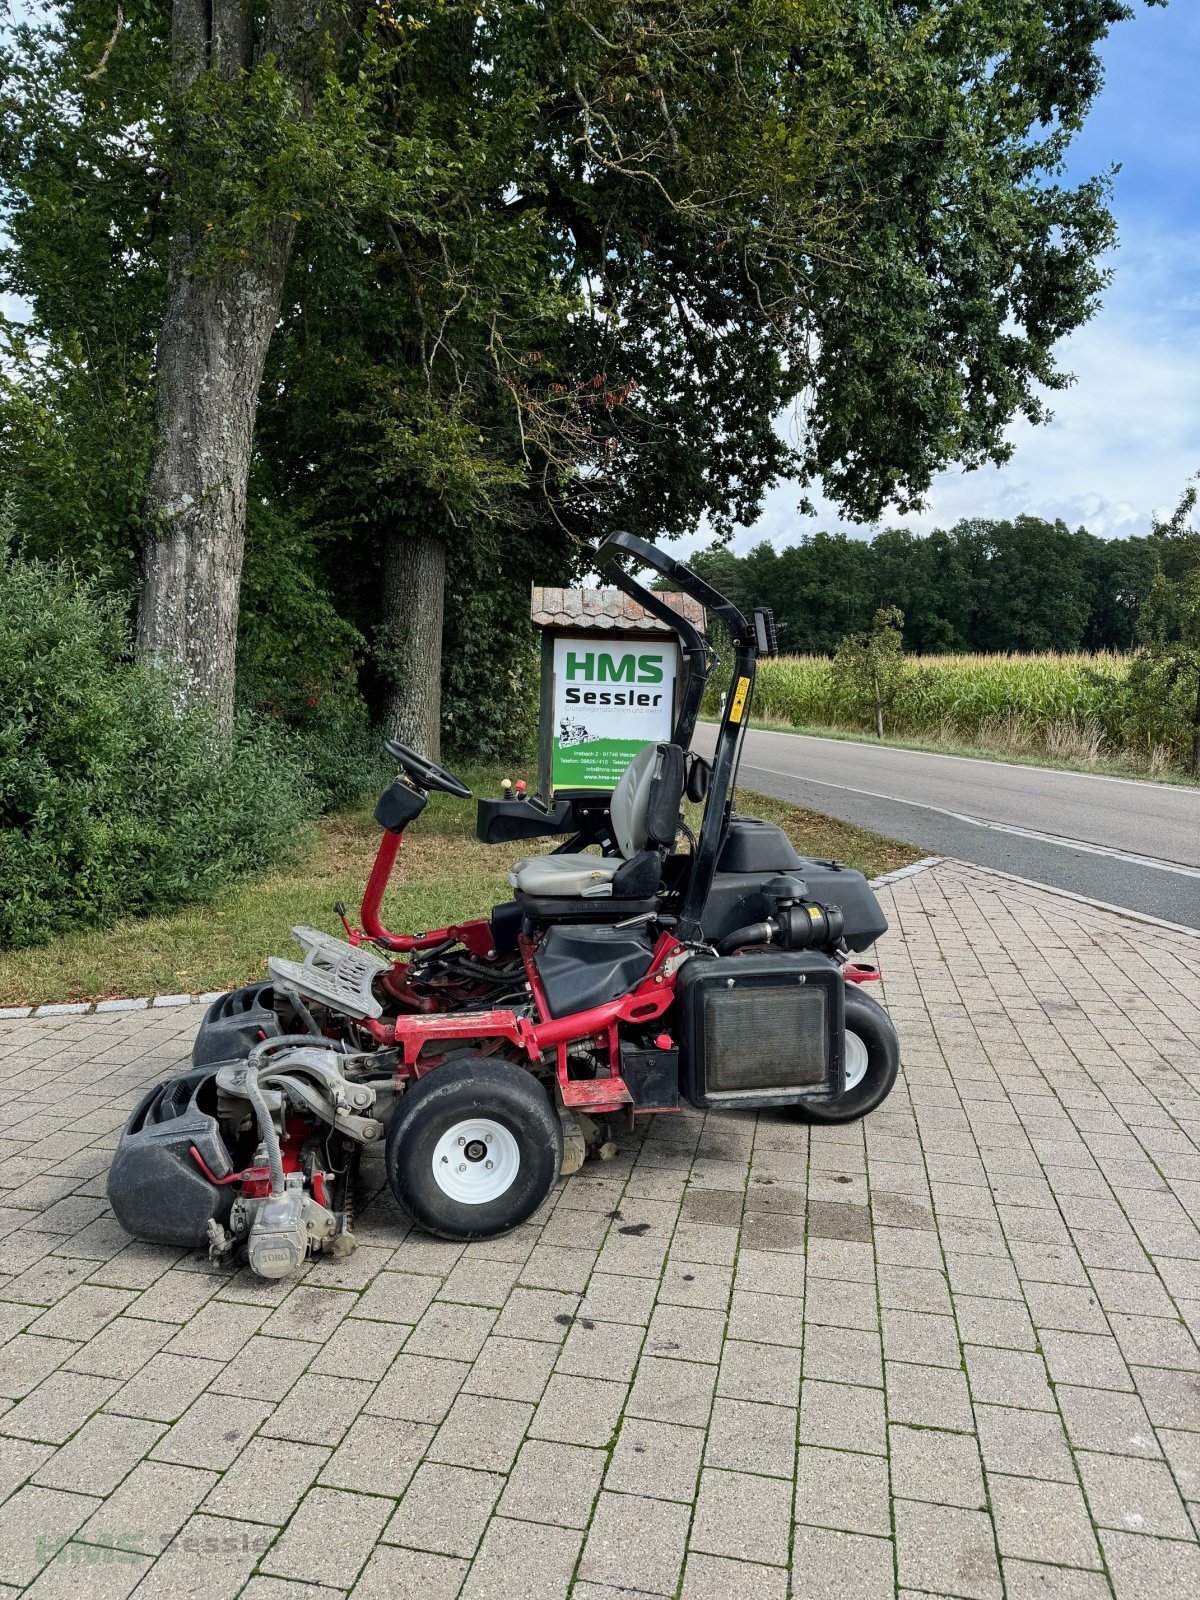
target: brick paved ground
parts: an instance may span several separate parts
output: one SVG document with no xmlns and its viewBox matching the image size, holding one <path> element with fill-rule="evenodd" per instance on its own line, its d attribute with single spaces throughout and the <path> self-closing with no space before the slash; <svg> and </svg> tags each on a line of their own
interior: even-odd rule
<svg viewBox="0 0 1200 1600">
<path fill-rule="evenodd" d="M 119 1123 L 137 1092 L 186 1057 L 197 1009 L 3 1024 L 4 1102 L 0 1275 L 0 1595 L 158 1597 L 445 1600 L 615 1600 L 618 1594 L 743 1600 L 904 1594 L 1181 1600 L 1200 1595 L 1200 1352 L 1200 941 L 946 864 L 886 891 L 893 928 L 880 952 L 906 1054 L 903 1083 L 865 1127 L 809 1130 L 782 1117 L 658 1118 L 612 1162 L 567 1181 L 534 1227 L 466 1250 L 408 1233 L 382 1190 L 363 1209 L 358 1253 L 281 1286 L 210 1270 L 204 1260 L 126 1241 L 103 1203 L 105 1173 Z"/>
</svg>

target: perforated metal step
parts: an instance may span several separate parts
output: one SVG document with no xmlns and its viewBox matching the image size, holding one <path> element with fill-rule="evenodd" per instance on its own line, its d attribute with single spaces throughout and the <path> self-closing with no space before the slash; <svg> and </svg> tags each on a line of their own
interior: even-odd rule
<svg viewBox="0 0 1200 1600">
<path fill-rule="evenodd" d="M 356 1019 L 380 1018 L 383 1008 L 372 992 L 374 977 L 389 968 L 389 962 L 363 947 L 355 947 L 326 933 L 304 926 L 292 928 L 293 935 L 304 951 L 303 962 L 276 957 L 268 959 L 268 970 L 277 987 L 296 990 L 302 997 L 315 1000 Z"/>
</svg>

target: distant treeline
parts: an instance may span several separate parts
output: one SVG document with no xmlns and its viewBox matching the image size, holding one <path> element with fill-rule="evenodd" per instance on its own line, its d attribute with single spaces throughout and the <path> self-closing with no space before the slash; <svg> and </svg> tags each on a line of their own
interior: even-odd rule
<svg viewBox="0 0 1200 1600">
<path fill-rule="evenodd" d="M 1011 521 L 973 519 L 922 537 L 894 528 L 865 539 L 820 532 L 780 551 L 765 541 L 741 558 L 722 548 L 703 552 L 689 563 L 745 610 L 757 605 L 773 606 L 784 653 L 831 653 L 846 634 L 868 628 L 877 606 L 897 606 L 905 613 L 904 648 L 914 653 L 1127 650 L 1136 642 L 1137 613 L 1161 563 L 1169 577 L 1175 552 L 1161 536 L 1105 540 L 1058 522 L 1024 515 Z"/>
</svg>

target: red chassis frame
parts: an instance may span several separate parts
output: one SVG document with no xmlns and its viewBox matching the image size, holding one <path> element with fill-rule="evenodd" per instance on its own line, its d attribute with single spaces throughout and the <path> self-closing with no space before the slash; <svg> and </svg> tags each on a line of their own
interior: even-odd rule
<svg viewBox="0 0 1200 1600">
<path fill-rule="evenodd" d="M 553 1049 L 563 1105 L 608 1114 L 633 1105 L 632 1093 L 613 1064 L 620 1061 L 619 1024 L 649 1024 L 664 1015 L 674 1001 L 676 968 L 666 965 L 685 948 L 667 931 L 656 940 L 647 974 L 629 993 L 615 999 L 562 1018 L 552 1018 L 534 957 L 538 941 L 521 934 L 518 947 L 540 1021 L 532 1022 L 507 1009 L 467 1010 L 400 1015 L 393 1023 L 367 1019 L 360 1025 L 382 1046 L 399 1048 L 398 1076 L 405 1081 L 435 1069 L 438 1061 L 419 1062 L 424 1046 L 439 1041 L 491 1039 L 516 1046 L 536 1065 Z M 350 942 L 356 946 L 365 939 L 388 951 L 404 955 L 456 941 L 484 960 L 494 956 L 490 921 L 486 917 L 415 935 L 392 934 L 381 922 L 381 903 L 403 840 L 403 830 L 383 833 L 361 903 L 362 932 L 347 925 Z M 607 1048 L 611 1074 L 606 1078 L 571 1080 L 568 1075 L 568 1045 L 587 1042 Z M 849 962 L 842 968 L 845 981 L 858 983 L 879 980 L 876 968 Z M 397 962 L 392 970 L 402 976 L 407 963 Z"/>
</svg>

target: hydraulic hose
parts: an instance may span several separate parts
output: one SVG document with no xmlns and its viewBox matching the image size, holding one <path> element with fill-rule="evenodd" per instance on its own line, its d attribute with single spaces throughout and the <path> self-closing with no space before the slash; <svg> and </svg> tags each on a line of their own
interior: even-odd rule
<svg viewBox="0 0 1200 1600">
<path fill-rule="evenodd" d="M 735 929 L 720 940 L 716 948 L 719 955 L 727 954 L 740 947 L 770 943 L 776 937 L 777 926 L 771 920 L 764 920 Z"/>
<path fill-rule="evenodd" d="M 271 1178 L 271 1195 L 283 1195 L 285 1187 L 281 1148 L 273 1122 L 258 1081 L 260 1059 L 284 1046 L 293 1045 L 311 1047 L 311 1035 L 302 1035 L 278 1036 L 261 1041 L 253 1047 L 247 1059 L 244 1080 L 246 1096 L 254 1109 L 267 1154 Z"/>
</svg>

